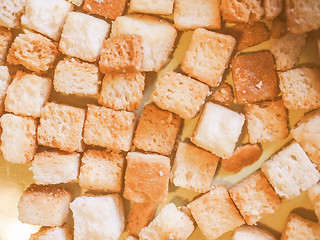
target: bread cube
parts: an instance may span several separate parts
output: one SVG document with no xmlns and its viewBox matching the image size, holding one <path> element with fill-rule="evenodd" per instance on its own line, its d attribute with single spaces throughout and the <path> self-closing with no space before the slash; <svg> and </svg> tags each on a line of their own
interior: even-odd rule
<svg viewBox="0 0 320 240">
<path fill-rule="evenodd" d="M 290 145 L 284 148 L 278 153 L 272 156 L 268 161 L 264 162 L 261 168 L 262 171 L 266 176 L 279 196 L 287 199 L 291 199 L 297 196 L 299 196 L 301 191 L 304 191 L 310 188 L 319 181 L 320 175 L 316 168 L 314 164 L 312 164 L 308 157 L 299 144 L 293 141 Z"/>
<path fill-rule="evenodd" d="M 63 53 L 70 56 L 76 57 L 89 62 L 95 62 L 98 58 L 100 54 L 102 47 L 103 41 L 109 31 L 109 24 L 105 21 L 83 13 L 77 12 L 70 12 L 65 22 L 61 36 L 59 44 L 59 50 Z"/>
<path fill-rule="evenodd" d="M 192 138 L 191 137 L 191 141 L 196 145 L 213 153 L 218 156 L 223 158 L 227 158 L 231 157 L 235 147 L 235 145 L 241 133 L 242 129 L 245 119 L 243 115 L 222 106 L 209 102 L 205 106 L 197 125 Z"/>
<path fill-rule="evenodd" d="M 83 2 L 83 0 L 68 0 L 68 1 L 77 6 L 81 6 Z"/>
<path fill-rule="evenodd" d="M 271 101 L 266 101 L 253 104 L 249 104 L 244 107 L 244 114 L 246 118 L 246 122 L 248 137 L 250 143 L 268 142 L 280 140 L 284 139 L 288 136 L 289 132 L 288 127 L 288 115 L 282 99 L 280 98 Z"/>
<path fill-rule="evenodd" d="M 135 136 L 133 140 L 133 144 L 140 149 L 145 151 L 154 152 L 158 153 L 162 155 L 169 155 L 172 153 L 181 124 L 181 119 L 176 115 L 170 112 L 165 111 L 160 109 L 156 106 L 152 104 L 147 104 L 144 108 L 142 112 L 135 132 Z"/>
<path fill-rule="evenodd" d="M 233 103 L 234 99 L 233 89 L 232 86 L 224 82 L 223 82 L 216 88 L 215 88 L 210 96 L 210 100 L 217 103 L 225 106 L 229 106 Z"/>
<path fill-rule="evenodd" d="M 209 29 L 220 29 L 221 25 L 220 6 L 220 0 L 202 0 L 198 1 L 188 0 L 175 0 L 174 15 L 174 21 L 175 27 L 179 30 L 189 30 L 195 29 L 201 27 Z"/>
<path fill-rule="evenodd" d="M 8 49 L 10 43 L 12 39 L 12 35 L 10 31 L 7 28 L 0 26 L 0 65 L 3 65 L 5 62 Z M 1 9 L 0 11 L 1 13 Z"/>
<path fill-rule="evenodd" d="M 24 10 L 27 0 L 4 0 L 0 2 L 0 25 L 4 26 L 8 28 L 16 28 L 20 27 L 20 18 L 24 11 Z"/>
<path fill-rule="evenodd" d="M 168 15 L 173 13 L 173 10 L 174 0 L 131 0 L 130 3 L 130 9 L 135 12 L 150 14 L 155 14 Z"/>
<path fill-rule="evenodd" d="M 125 220 L 122 198 L 119 195 L 115 194 L 113 195 L 91 196 L 86 196 L 78 197 L 70 204 L 70 208 L 73 214 L 74 222 L 74 240 L 100 239 L 106 239 L 115 240 L 119 238 L 124 228 Z"/>
<path fill-rule="evenodd" d="M 21 64 L 26 68 L 39 74 L 47 72 L 53 65 L 56 58 L 59 54 L 58 48 L 56 43 L 45 37 L 40 34 L 35 33 L 31 32 L 26 32 L 18 35 L 14 40 L 9 50 L 7 58 L 8 63 L 15 65 Z"/>
<path fill-rule="evenodd" d="M 72 236 L 69 231 L 66 227 L 41 227 L 39 231 L 35 233 L 30 236 L 29 240 L 53 240 L 51 239 L 60 240 L 72 240 Z"/>
<path fill-rule="evenodd" d="M 111 151 L 103 150 L 96 150 L 90 149 L 85 152 L 81 160 L 81 165 L 79 179 L 79 183 L 80 187 L 85 188 L 92 190 L 102 191 L 107 192 L 120 192 L 122 184 L 123 172 L 125 158 L 120 153 Z"/>
<path fill-rule="evenodd" d="M 177 32 L 173 26 L 169 23 L 161 19 L 154 17 L 146 15 L 132 14 L 127 15 L 119 17 L 113 22 L 112 28 L 111 37 L 113 37 L 124 34 L 133 34 L 140 35 L 143 39 L 142 43 L 143 53 L 143 61 L 141 71 L 154 71 L 158 72 L 168 61 L 171 53 L 174 47 L 175 40 L 177 35 Z"/>
<path fill-rule="evenodd" d="M 308 195 L 311 202 L 314 208 L 316 216 L 317 216 L 318 220 L 320 220 L 320 182 L 312 186 L 308 191 Z"/>
<path fill-rule="evenodd" d="M 159 107 L 165 110 L 170 111 L 180 116 L 181 118 L 188 119 L 196 117 L 197 114 L 201 107 L 204 103 L 206 98 L 209 93 L 209 88 L 208 86 L 182 74 L 169 71 L 161 77 L 159 81 L 157 82 L 156 87 L 151 96 L 151 100 Z"/>
<path fill-rule="evenodd" d="M 146 154 L 135 152 L 129 152 L 127 155 L 127 166 L 125 176 L 125 186 L 123 196 L 127 199 L 137 203 L 148 203 L 146 202 L 161 203 L 167 199 L 168 189 L 169 176 L 170 172 L 170 159 L 164 156 L 153 154 Z"/>
<path fill-rule="evenodd" d="M 117 111 L 112 109 L 88 104 L 88 109 L 84 127 L 84 142 L 88 145 L 93 145 L 112 149 L 116 150 L 129 151 L 131 144 L 132 139 L 135 126 L 135 120 L 136 116 L 134 113 L 123 111 Z"/>
<path fill-rule="evenodd" d="M 18 205 L 19 216 L 19 220 L 24 223 L 39 225 L 44 226 L 59 226 L 66 222 L 69 211 L 69 204 L 71 200 L 71 196 L 70 192 L 62 187 L 58 187 L 50 185 L 45 186 L 33 184 L 25 190 L 20 199 Z"/>
<path fill-rule="evenodd" d="M 245 223 L 231 199 L 225 186 L 220 185 L 213 188 L 212 190 L 193 201 L 188 205 L 191 211 L 193 217 L 197 223 L 201 231 L 207 240 L 213 240 L 217 238 L 225 233 L 238 227 Z"/>
<path fill-rule="evenodd" d="M 188 143 L 179 142 L 172 169 L 170 178 L 172 182 L 175 186 L 182 187 L 198 192 L 203 193 L 209 191 L 212 181 L 214 175 L 220 158 L 207 151 Z"/>
<path fill-rule="evenodd" d="M 263 229 L 257 227 L 251 226 L 240 226 L 242 227 L 237 228 L 234 233 L 231 239 L 232 240 L 277 240 L 277 239 L 274 235 Z"/>
<path fill-rule="evenodd" d="M 8 67 L 4 66 L 0 66 L 0 117 L 3 113 L 4 109 L 4 102 L 6 94 L 7 89 L 9 84 L 10 84 L 11 78 L 9 72 Z"/>
<path fill-rule="evenodd" d="M 53 83 L 55 91 L 60 92 L 66 94 L 70 94 L 92 96 L 97 95 L 99 92 L 101 80 L 101 76 L 98 66 L 90 63 L 84 62 L 74 58 L 66 59 L 59 61 L 56 67 L 54 74 L 54 79 Z"/>
<path fill-rule="evenodd" d="M 141 73 L 110 73 L 105 75 L 103 79 L 101 91 L 99 96 L 98 101 L 103 106 L 117 110 L 133 111 L 139 108 L 143 97 L 143 92 L 145 84 L 145 75 Z"/>
<path fill-rule="evenodd" d="M 40 120 L 40 124 L 38 128 L 37 137 L 38 143 L 41 145 L 59 149 L 64 151 L 71 152 L 75 151 L 79 152 L 83 151 L 82 134 L 86 111 L 83 109 L 56 103 L 52 102 L 46 104 L 42 110 Z"/>
<path fill-rule="evenodd" d="M 21 17 L 21 21 L 23 26 L 38 32 L 56 41 L 59 40 L 62 29 L 63 26 L 68 14 L 73 8 L 72 4 L 64 0 L 28 0 L 26 6 L 25 10 L 25 14 Z"/>
<path fill-rule="evenodd" d="M 147 227 L 143 228 L 139 234 L 139 240 L 160 239 L 176 239 L 187 240 L 193 231 L 194 227 L 193 222 L 189 216 L 177 208 L 174 203 L 169 203 L 162 208 L 155 218 Z"/>
<path fill-rule="evenodd" d="M 315 68 L 309 68 L 304 67 L 300 68 L 294 69 L 279 73 L 280 87 L 285 106 L 289 109 L 294 110 L 308 110 L 315 109 L 320 107 L 320 71 Z"/>
<path fill-rule="evenodd" d="M 11 114 L 5 114 L 0 118 L 1 130 L 2 128 L 1 141 L 1 149 L 4 159 L 9 162 L 14 163 L 18 163 L 23 164 L 28 162 L 32 160 L 36 151 L 36 137 L 37 123 L 35 119 L 28 117 L 22 117 Z"/>
<path fill-rule="evenodd" d="M 97 14 L 113 20 L 122 15 L 128 0 L 97 0 L 85 0 L 84 2 L 83 9 L 93 14 Z"/>
<path fill-rule="evenodd" d="M 275 18 L 282 12 L 283 8 L 283 0 L 264 0 L 263 3 L 264 8 L 265 12 L 265 16 L 267 20 L 271 20 Z"/>
<path fill-rule="evenodd" d="M 72 182 L 76 181 L 78 179 L 80 163 L 80 154 L 76 153 L 68 153 L 60 151 L 54 150 L 56 151 L 46 151 L 37 153 L 34 157 L 34 160 L 32 161 L 32 165 L 29 169 L 33 172 L 33 178 L 36 184 L 46 185 L 49 184 L 56 184 Z"/>
<path fill-rule="evenodd" d="M 41 111 L 46 101 L 48 100 L 52 86 L 52 82 L 50 78 L 38 76 L 34 74 L 28 74 L 22 71 L 18 71 L 10 84 L 7 89 L 7 94 L 5 98 L 5 109 L 7 112 L 11 112 L 18 115 L 37 117 L 40 117 Z"/>
</svg>

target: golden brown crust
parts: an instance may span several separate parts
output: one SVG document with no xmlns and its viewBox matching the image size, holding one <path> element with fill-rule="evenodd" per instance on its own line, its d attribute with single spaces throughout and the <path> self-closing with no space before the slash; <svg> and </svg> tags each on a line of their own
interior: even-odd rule
<svg viewBox="0 0 320 240">
<path fill-rule="evenodd" d="M 122 15 L 128 0 L 85 0 L 84 2 L 83 9 L 91 13 L 100 15 L 113 20 Z"/>
<path fill-rule="evenodd" d="M 61 197 L 70 196 L 70 192 L 63 187 L 58 187 L 51 185 L 43 185 L 31 184 L 24 192 L 24 194 L 32 194 L 33 196 L 50 195 L 54 197 Z"/>
<path fill-rule="evenodd" d="M 223 82 L 217 88 L 213 90 L 213 92 L 210 97 L 210 101 L 211 100 L 219 104 L 226 105 L 224 106 L 229 106 L 233 103 L 234 99 L 233 89 L 231 85 L 228 84 Z"/>
</svg>

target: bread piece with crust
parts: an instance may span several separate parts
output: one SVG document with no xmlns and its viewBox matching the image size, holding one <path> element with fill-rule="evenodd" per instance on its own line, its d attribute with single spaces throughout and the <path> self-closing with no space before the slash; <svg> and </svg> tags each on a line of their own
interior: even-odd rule
<svg viewBox="0 0 320 240">
<path fill-rule="evenodd" d="M 232 86 L 224 82 L 222 82 L 217 88 L 213 90 L 212 94 L 210 96 L 210 101 L 212 101 L 225 106 L 229 106 L 233 103 L 234 99 L 233 89 Z"/>
<path fill-rule="evenodd" d="M 238 228 L 237 228 L 234 233 L 231 239 L 232 240 L 277 240 L 277 239 L 274 235 L 267 231 L 263 229 L 257 227 L 251 226 L 242 226 Z"/>
<path fill-rule="evenodd" d="M 265 16 L 267 20 L 271 20 L 275 18 L 281 13 L 283 9 L 284 1 L 282 0 L 264 0 L 263 3 L 264 8 L 265 12 Z"/>
<path fill-rule="evenodd" d="M 0 25 L 9 28 L 16 28 L 20 27 L 20 18 L 24 11 L 24 10 L 27 0 L 4 0 L 0 2 Z"/>
<path fill-rule="evenodd" d="M 130 3 L 130 9 L 135 12 L 150 14 L 155 14 L 168 15 L 173 13 L 174 0 L 131 0 Z"/>
<path fill-rule="evenodd" d="M 6 66 L 0 66 L 0 116 L 3 114 L 4 110 L 4 103 L 8 86 L 9 86 L 11 79 L 8 67 Z"/>
<path fill-rule="evenodd" d="M 30 236 L 29 240 L 54 240 L 52 239 L 59 240 L 72 240 L 72 236 L 70 233 L 68 228 L 63 226 L 59 227 L 41 227 L 39 231 L 35 233 Z"/>
<path fill-rule="evenodd" d="M 85 0 L 84 2 L 83 9 L 87 11 L 92 14 L 97 14 L 102 16 L 113 20 L 122 15 L 128 0 Z"/>
<path fill-rule="evenodd" d="M 320 220 L 320 182 L 319 182 L 313 186 L 309 189 L 308 190 L 308 195 L 311 202 L 314 208 L 316 216 L 317 216 L 318 220 Z"/>
<path fill-rule="evenodd" d="M 10 43 L 12 39 L 12 33 L 6 28 L 2 26 L 0 26 L 0 65 L 3 65 L 5 62 L 9 46 Z"/>
</svg>

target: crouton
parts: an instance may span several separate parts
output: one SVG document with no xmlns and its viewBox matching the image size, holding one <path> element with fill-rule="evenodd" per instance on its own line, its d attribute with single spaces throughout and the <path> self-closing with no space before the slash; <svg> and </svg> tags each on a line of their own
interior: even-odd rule
<svg viewBox="0 0 320 240">
<path fill-rule="evenodd" d="M 128 0 L 84 0 L 84 2 L 83 9 L 93 14 L 97 14 L 113 20 L 122 15 Z"/>
<path fill-rule="evenodd" d="M 0 26 L 0 65 L 3 65 L 5 62 L 8 50 L 9 44 L 11 42 L 12 38 L 12 34 L 7 28 Z M 1 9 L 0 11 L 1 13 Z"/>
<path fill-rule="evenodd" d="M 231 239 L 232 240 L 277 240 L 277 239 L 274 235 L 267 231 L 263 229 L 257 227 L 251 226 L 242 226 L 238 228 L 237 228 L 234 233 Z"/>
<path fill-rule="evenodd" d="M 264 0 L 263 3 L 264 8 L 265 12 L 265 16 L 267 20 L 271 20 L 275 18 L 282 12 L 283 6 L 283 0 Z"/>
<path fill-rule="evenodd" d="M 83 0 L 68 0 L 68 1 L 77 6 L 81 6 L 83 2 Z"/>
<path fill-rule="evenodd" d="M 130 3 L 130 7 L 132 11 L 137 12 L 149 14 L 155 14 L 168 15 L 173 13 L 173 10 L 174 0 L 131 0 Z"/>
<path fill-rule="evenodd" d="M 4 26 L 8 28 L 16 28 L 20 27 L 20 18 L 24 11 L 24 10 L 27 0 L 2 0 L 0 4 L 0 25 Z"/>
<path fill-rule="evenodd" d="M 284 36 L 287 32 L 286 22 L 280 18 L 278 16 L 277 18 L 273 19 L 272 23 L 271 32 L 271 34 L 270 32 L 272 38 L 277 39 Z"/>
<path fill-rule="evenodd" d="M 72 236 L 69 231 L 67 227 L 41 227 L 39 231 L 35 233 L 30 236 L 29 240 L 53 240 L 51 239 L 60 240 L 72 240 Z"/>
<path fill-rule="evenodd" d="M 11 78 L 9 72 L 8 67 L 4 66 L 0 66 L 0 117 L 3 113 L 4 109 L 4 103 L 7 89 L 9 84 L 10 84 Z"/>
<path fill-rule="evenodd" d="M 314 208 L 316 216 L 317 216 L 318 220 L 320 220 L 320 182 L 312 186 L 308 191 L 308 195 L 311 202 Z"/>
</svg>

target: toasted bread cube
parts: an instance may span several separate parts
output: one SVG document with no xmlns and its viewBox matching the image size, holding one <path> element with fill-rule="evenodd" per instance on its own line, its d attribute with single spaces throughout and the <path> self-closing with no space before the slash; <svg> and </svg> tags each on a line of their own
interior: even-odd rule
<svg viewBox="0 0 320 240">
<path fill-rule="evenodd" d="M 192 215 L 206 239 L 213 240 L 217 238 L 223 234 L 240 226 L 245 223 L 229 195 L 226 187 L 221 185 L 222 186 L 217 186 L 205 194 L 193 201 L 188 205 L 191 211 Z"/>
<path fill-rule="evenodd" d="M 37 123 L 35 119 L 28 117 L 22 117 L 11 114 L 4 114 L 0 119 L 1 129 L 2 127 L 1 142 L 1 150 L 5 160 L 12 163 L 19 163 L 21 164 L 26 163 L 32 160 L 36 151 L 36 135 Z"/>
<path fill-rule="evenodd" d="M 181 124 L 181 119 L 176 115 L 170 112 L 165 111 L 152 104 L 147 104 L 144 108 L 141 114 L 137 128 L 135 132 L 135 136 L 133 140 L 133 144 L 140 149 L 145 151 L 154 152 L 158 153 L 162 155 L 169 155 L 172 153 Z"/>
<path fill-rule="evenodd" d="M 84 62 L 74 58 L 61 60 L 57 65 L 54 74 L 54 79 L 53 83 L 55 91 L 60 92 L 65 94 L 69 94 L 93 96 L 98 94 L 99 92 L 101 80 L 101 75 L 99 72 L 98 66 L 90 63 Z"/>
<path fill-rule="evenodd" d="M 155 218 L 147 227 L 143 228 L 139 234 L 139 240 L 160 239 L 176 239 L 187 240 L 193 231 L 194 230 L 194 226 L 193 222 L 189 216 L 182 211 L 177 208 L 174 203 L 169 203 L 162 208 Z"/>
<path fill-rule="evenodd" d="M 168 15 L 173 13 L 173 10 L 174 0 L 131 0 L 130 3 L 130 7 L 132 11 L 137 12 L 149 14 L 155 14 Z"/>
<path fill-rule="evenodd" d="M 253 104 L 249 104 L 244 107 L 244 113 L 246 120 L 247 131 L 250 143 L 254 144 L 254 143 L 275 141 L 284 139 L 288 136 L 289 132 L 288 127 L 288 115 L 284 104 L 282 99 L 279 98 L 272 101 L 266 101 Z"/>
<path fill-rule="evenodd" d="M 15 65 L 21 64 L 26 68 L 39 74 L 47 72 L 53 65 L 54 62 L 59 53 L 56 43 L 45 37 L 40 34 L 30 32 L 19 34 L 14 40 L 9 50 L 7 58 L 8 63 Z"/>
<path fill-rule="evenodd" d="M 49 185 L 47 186 L 33 184 L 25 190 L 20 199 L 18 205 L 19 216 L 19 220 L 24 223 L 39 225 L 44 226 L 59 226 L 66 222 L 69 211 L 69 204 L 71 200 L 71 196 L 70 192 L 63 188 Z"/>
<path fill-rule="evenodd" d="M 223 158 L 227 158 L 231 157 L 235 147 L 235 145 L 241 133 L 242 129 L 245 119 L 243 115 L 222 106 L 209 102 L 205 106 L 191 140 L 194 144 L 211 152 L 218 156 Z"/>
<path fill-rule="evenodd" d="M 137 203 L 148 203 L 146 202 L 161 203 L 167 199 L 168 189 L 169 176 L 170 172 L 170 159 L 164 156 L 153 154 L 144 154 L 136 152 L 129 152 L 127 156 L 127 166 L 125 176 L 125 187 L 123 195 L 126 199 L 130 200 Z"/>
<path fill-rule="evenodd" d="M 116 194 L 111 195 L 93 196 L 86 196 L 78 197 L 70 204 L 70 208 L 73 213 L 74 223 L 74 240 L 100 239 L 109 239 L 115 240 L 119 238 L 124 228 L 125 220 L 122 198 Z"/>
<path fill-rule="evenodd" d="M 234 233 L 231 239 L 232 240 L 277 240 L 277 239 L 274 235 L 267 231 L 263 229 L 257 227 L 251 226 L 242 226 L 238 228 L 237 228 Z"/>
<path fill-rule="evenodd" d="M 93 145 L 112 149 L 116 150 L 129 151 L 131 144 L 135 126 L 135 120 L 136 116 L 135 113 L 123 111 L 117 111 L 112 109 L 88 104 L 88 109 L 84 127 L 84 142 L 88 145 Z"/>
<path fill-rule="evenodd" d="M 53 240 L 51 239 L 60 240 L 72 240 L 72 236 L 69 231 L 66 227 L 41 227 L 39 231 L 35 233 L 30 236 L 29 240 Z"/>
<path fill-rule="evenodd" d="M 263 3 L 264 8 L 265 12 L 265 16 L 267 20 L 271 20 L 275 18 L 282 12 L 283 6 L 283 0 L 264 0 Z"/>
<path fill-rule="evenodd" d="M 174 23 L 175 27 L 179 30 L 189 30 L 195 29 L 201 27 L 208 29 L 220 29 L 221 25 L 220 6 L 220 0 L 202 0 L 198 1 L 188 0 L 175 0 L 174 15 Z"/>
<path fill-rule="evenodd" d="M 3 65 L 5 62 L 9 45 L 12 39 L 12 34 L 7 28 L 0 26 L 0 65 Z M 0 11 L 1 13 L 1 9 Z"/>
<path fill-rule="evenodd" d="M 248 225 L 253 225 L 257 222 L 262 218 L 266 216 L 274 213 L 280 207 L 281 201 L 267 179 L 261 171 L 257 171 L 245 179 L 235 185 L 229 190 L 230 196 Z"/>
<path fill-rule="evenodd" d="M 97 14 L 113 20 L 122 15 L 128 0 L 97 0 L 85 0 L 84 2 L 83 9 L 93 14 Z"/>
<path fill-rule="evenodd" d="M 192 77 L 205 83 L 211 87 L 217 87 L 220 83 L 224 72 L 227 66 L 232 53 L 236 44 L 236 40 L 232 36 L 226 35 L 221 34 L 209 31 L 202 28 L 199 28 L 194 31 L 191 42 L 187 51 L 182 61 L 181 70 L 187 73 Z"/>
<path fill-rule="evenodd" d="M 279 73 L 280 87 L 285 106 L 289 109 L 294 110 L 309 110 L 314 109 L 320 107 L 320 71 L 315 68 L 309 68 L 304 67 L 300 68 L 294 69 Z"/>
<path fill-rule="evenodd" d="M 109 24 L 105 21 L 83 13 L 77 12 L 70 12 L 65 22 L 61 36 L 59 44 L 59 50 L 64 54 L 79 58 L 86 61 L 91 62 L 95 62 L 98 58 L 100 54 L 102 47 L 103 41 L 109 31 Z"/>
<path fill-rule="evenodd" d="M 80 187 L 85 188 L 92 190 L 102 191 L 107 192 L 120 192 L 122 184 L 123 170 L 125 158 L 120 153 L 104 150 L 95 150 L 91 149 L 86 151 L 83 156 L 81 160 L 81 165 L 79 179 L 79 183 Z"/>
<path fill-rule="evenodd" d="M 83 0 L 68 0 L 68 1 L 77 6 L 81 6 L 83 2 Z"/>
<path fill-rule="evenodd" d="M 103 79 L 101 91 L 99 96 L 98 101 L 103 106 L 117 110 L 133 111 L 139 108 L 143 97 L 143 92 L 145 84 L 145 75 L 141 73 L 110 73 L 105 75 Z"/>
<path fill-rule="evenodd" d="M 220 158 L 207 151 L 197 147 L 191 144 L 187 143 L 179 142 L 173 165 L 170 178 L 172 182 L 175 186 L 182 187 L 198 192 L 203 193 L 209 191 L 212 181 L 214 175 Z"/>
<path fill-rule="evenodd" d="M 79 152 L 83 151 L 82 134 L 86 111 L 83 109 L 56 103 L 51 102 L 46 104 L 42 110 L 40 120 L 40 124 L 38 128 L 37 137 L 38 143 L 41 145 L 48 146 L 54 148 L 58 148 L 63 151 L 72 152 L 76 151 Z"/>
<path fill-rule="evenodd" d="M 0 66 L 0 117 L 3 113 L 4 109 L 4 103 L 7 89 L 10 83 L 11 79 L 9 72 L 8 67 L 4 66 Z"/>
<path fill-rule="evenodd" d="M 277 39 L 281 37 L 282 37 L 287 34 L 287 31 L 286 22 L 279 17 L 276 17 L 272 22 L 271 33 L 270 33 L 272 38 Z M 291 51 L 293 50 L 295 49 L 291 49 Z"/>
<path fill-rule="evenodd" d="M 22 71 L 18 71 L 10 84 L 7 89 L 7 94 L 5 98 L 5 109 L 7 112 L 11 112 L 18 115 L 37 117 L 40 117 L 41 111 L 46 101 L 48 100 L 52 86 L 52 82 L 50 78 L 38 76 L 34 74 L 28 74 Z"/>
<path fill-rule="evenodd" d="M 8 28 L 16 28 L 20 27 L 20 18 L 24 11 L 24 10 L 27 0 L 4 0 L 0 2 L 0 25 L 4 26 Z"/>
<path fill-rule="evenodd" d="M 233 89 L 232 86 L 224 82 L 222 82 L 217 88 L 213 90 L 213 92 L 210 96 L 210 100 L 217 103 L 225 106 L 229 106 L 233 103 L 234 99 Z"/>
<path fill-rule="evenodd" d="M 319 182 L 308 190 L 308 195 L 311 202 L 314 208 L 316 216 L 317 216 L 318 220 L 320 220 L 320 182 Z"/>
<path fill-rule="evenodd" d="M 320 180 L 320 175 L 315 166 L 310 160 L 299 144 L 293 141 L 291 144 L 283 149 L 278 153 L 272 156 L 268 161 L 264 162 L 261 168 L 262 171 L 266 176 L 279 196 L 287 199 L 291 199 L 299 195 L 301 191 L 304 191 L 310 188 Z"/>
<path fill-rule="evenodd" d="M 143 61 L 141 71 L 154 71 L 158 72 L 168 61 L 171 53 L 172 52 L 177 34 L 177 32 L 173 26 L 169 23 L 161 19 L 152 16 L 135 14 L 132 14 L 124 16 L 118 17 L 113 23 L 112 28 L 111 37 L 113 37 L 124 34 L 133 34 L 140 35 L 143 39 L 142 43 L 143 51 Z"/>
<path fill-rule="evenodd" d="M 76 153 L 68 153 L 60 151 L 46 151 L 35 154 L 33 162 L 32 160 L 32 165 L 30 169 L 33 173 L 33 177 L 36 184 L 46 185 L 49 184 L 56 184 L 72 182 L 78 179 L 80 163 L 80 154 Z"/>
</svg>

